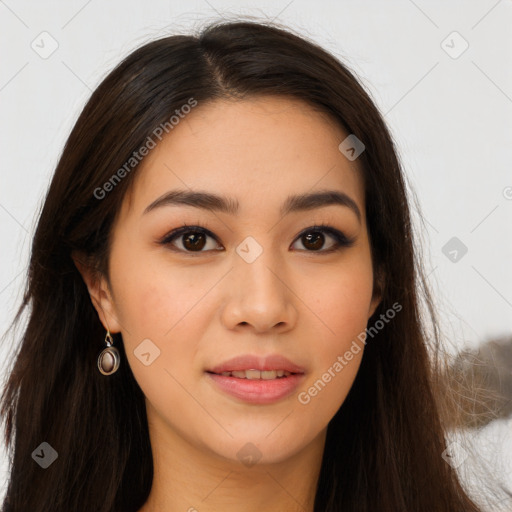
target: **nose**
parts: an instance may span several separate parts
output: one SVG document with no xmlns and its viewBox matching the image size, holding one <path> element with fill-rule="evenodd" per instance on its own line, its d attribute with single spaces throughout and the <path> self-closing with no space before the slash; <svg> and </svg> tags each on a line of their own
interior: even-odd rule
<svg viewBox="0 0 512 512">
<path fill-rule="evenodd" d="M 223 325 L 229 329 L 235 329 L 240 327 L 251 328 L 258 333 L 266 332 L 273 330 L 285 331 L 293 328 L 297 320 L 297 309 L 294 302 L 298 300 L 293 291 L 293 285 L 289 274 L 277 257 L 272 257 L 269 251 L 265 251 L 254 261 L 249 263 L 235 254 L 234 259 L 234 267 L 231 272 L 229 279 L 225 284 L 227 297 L 221 315 Z"/>
</svg>

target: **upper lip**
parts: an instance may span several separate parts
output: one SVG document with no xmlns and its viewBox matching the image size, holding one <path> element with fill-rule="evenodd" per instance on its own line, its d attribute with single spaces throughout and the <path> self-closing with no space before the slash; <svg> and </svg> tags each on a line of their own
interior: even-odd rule
<svg viewBox="0 0 512 512">
<path fill-rule="evenodd" d="M 292 373 L 304 373 L 304 369 L 283 356 L 277 354 L 273 354 L 265 356 L 259 356 L 247 354 L 245 355 L 238 356 L 219 364 L 206 371 L 219 374 L 223 372 L 250 370 L 270 371 L 275 370 L 283 370 Z"/>
</svg>

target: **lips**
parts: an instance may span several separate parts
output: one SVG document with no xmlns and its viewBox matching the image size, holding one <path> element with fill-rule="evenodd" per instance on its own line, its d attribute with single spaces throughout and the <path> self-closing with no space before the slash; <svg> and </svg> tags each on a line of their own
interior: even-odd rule
<svg viewBox="0 0 512 512">
<path fill-rule="evenodd" d="M 304 374 L 304 368 L 292 362 L 284 356 L 274 354 L 264 357 L 260 357 L 252 355 L 244 355 L 236 357 L 215 366 L 207 370 L 208 373 L 212 373 L 220 375 L 230 373 L 234 376 L 232 372 L 245 372 L 249 377 L 242 377 L 241 374 L 239 378 L 257 378 L 256 373 L 251 374 L 251 370 L 259 371 L 264 376 L 259 376 L 258 378 L 272 378 L 268 372 L 276 372 L 276 377 L 284 377 L 283 372 L 290 374 Z"/>
<path fill-rule="evenodd" d="M 248 355 L 239 356 L 215 366 L 205 372 L 209 380 L 217 391 L 243 402 L 256 405 L 272 404 L 289 397 L 305 379 L 305 370 L 301 367 L 282 356 L 276 354 L 263 357 Z"/>
<path fill-rule="evenodd" d="M 266 370 L 262 371 L 255 369 L 251 369 L 249 370 L 242 370 L 227 372 L 229 371 L 221 372 L 222 377 L 223 376 L 241 378 L 241 379 L 258 380 L 258 379 L 269 380 L 279 378 L 284 378 L 293 374 L 289 371 L 283 370 Z"/>
</svg>

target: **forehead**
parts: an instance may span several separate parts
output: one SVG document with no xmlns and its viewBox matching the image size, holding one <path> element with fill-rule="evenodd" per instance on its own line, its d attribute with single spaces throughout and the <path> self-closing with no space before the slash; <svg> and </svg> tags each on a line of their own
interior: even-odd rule
<svg viewBox="0 0 512 512">
<path fill-rule="evenodd" d="M 264 97 L 240 100 L 217 100 L 198 105 L 189 113 L 183 116 L 142 161 L 123 205 L 123 215 L 141 215 L 147 205 L 167 190 L 182 189 L 208 191 L 237 199 L 240 204 L 239 214 L 261 212 L 261 208 L 278 210 L 287 196 L 323 189 L 341 190 L 355 200 L 364 218 L 364 181 L 357 161 L 348 161 L 337 147 L 349 135 L 333 118 L 300 100 L 273 96 Z"/>
</svg>

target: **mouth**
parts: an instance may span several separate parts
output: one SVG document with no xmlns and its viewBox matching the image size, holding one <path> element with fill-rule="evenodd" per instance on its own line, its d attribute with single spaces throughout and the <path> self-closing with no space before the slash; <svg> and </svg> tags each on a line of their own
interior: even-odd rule
<svg viewBox="0 0 512 512">
<path fill-rule="evenodd" d="M 245 354 L 233 358 L 217 365 L 206 370 L 209 373 L 239 378 L 256 379 L 266 379 L 282 378 L 291 374 L 297 374 L 304 373 L 304 368 L 293 362 L 281 355 L 277 354 L 270 354 L 266 356 L 260 356 L 249 354 Z"/>
<path fill-rule="evenodd" d="M 228 371 L 224 371 L 220 373 L 211 372 L 207 372 L 215 375 L 219 375 L 227 377 L 232 377 L 240 379 L 257 380 L 267 380 L 280 379 L 288 377 L 291 375 L 295 375 L 300 373 L 291 372 L 284 370 L 264 370 L 250 369 L 248 370 Z"/>
<path fill-rule="evenodd" d="M 277 402 L 290 396 L 303 381 L 306 370 L 282 356 L 274 355 L 263 357 L 246 355 L 234 358 L 205 371 L 216 391 L 242 402 L 254 404 L 269 404 Z"/>
</svg>

